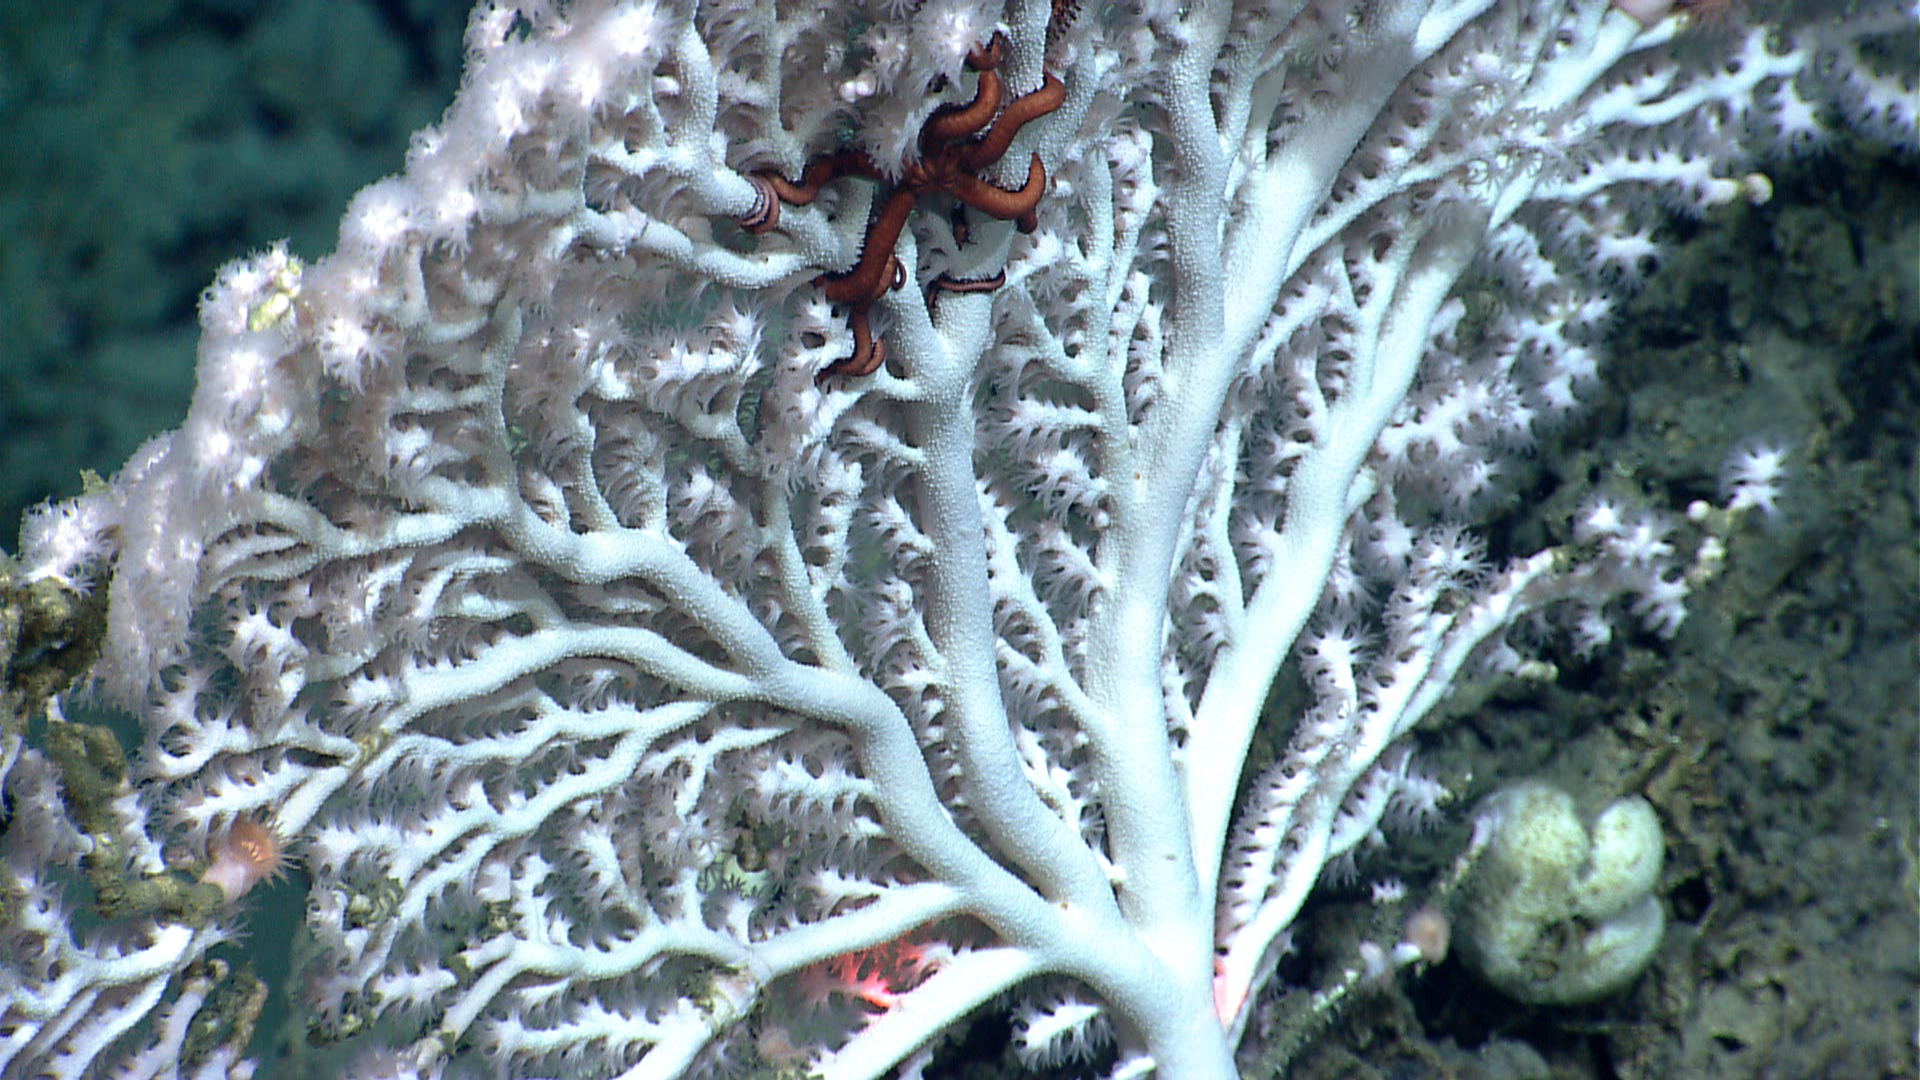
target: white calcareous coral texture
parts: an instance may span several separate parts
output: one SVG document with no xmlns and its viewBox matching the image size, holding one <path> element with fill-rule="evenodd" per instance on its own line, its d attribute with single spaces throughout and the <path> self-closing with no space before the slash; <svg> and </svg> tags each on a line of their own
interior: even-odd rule
<svg viewBox="0 0 1920 1080">
<path fill-rule="evenodd" d="M 1022 1063 L 1088 1062 L 1109 1076 L 1231 1077 L 1234 1048 L 1310 890 L 1388 822 L 1431 815 L 1441 793 L 1410 764 L 1403 737 L 1459 679 L 1526 661 L 1505 636 L 1521 619 L 1552 618 L 1596 648 L 1622 614 L 1668 629 L 1682 617 L 1687 556 L 1652 510 L 1596 505 L 1576 543 L 1492 563 L 1467 526 L 1512 461 L 1593 382 L 1610 291 L 1647 273 L 1657 213 L 1763 194 L 1756 154 L 1799 147 L 1836 122 L 1911 142 L 1913 117 L 1872 38 L 1911 30 L 1906 8 L 1694 36 L 1684 13 L 1641 22 L 1594 0 L 1416 0 L 1097 4 L 483 3 L 471 19 L 461 96 L 392 176 L 351 202 L 335 254 L 308 265 L 279 248 L 231 265 L 205 295 L 198 395 L 182 429 L 149 445 L 104 489 L 28 521 L 26 577 L 108 592 L 107 635 L 91 686 L 139 715 L 147 736 L 113 812 L 82 829 L 62 813 L 48 756 L 8 732 L 0 769 L 16 822 L 4 835 L 0 1069 L 9 1075 L 248 1076 L 244 1025 L 221 1026 L 209 947 L 242 931 L 247 905 L 87 919 L 68 867 L 86 852 L 114 851 L 128 874 L 193 878 L 236 827 L 265 830 L 308 881 L 303 966 L 289 992 L 358 1076 L 875 1076 L 925 1063 L 943 1034 L 984 1008 L 1008 1012 Z M 1033 92 L 1053 76 L 1065 103 L 1024 121 L 978 174 L 926 176 L 964 156 L 922 130 Z M 921 182 L 872 304 L 834 304 L 825 290 L 859 261 L 887 192 Z M 837 153 L 845 166 L 808 199 L 770 208 L 769 181 Z M 1312 698 L 1300 716 L 1265 714 L 1269 687 L 1292 664 Z M 1037 162 L 1046 186 L 1030 222 L 993 208 Z M 1733 500 L 1769 508 L 1778 462 L 1750 459 Z M 886 359 L 871 376 L 844 373 L 865 318 Z M 1248 759 L 1258 727 L 1278 724 L 1286 748 L 1269 764 Z M 1458 285 L 1495 300 L 1469 315 Z"/>
</svg>

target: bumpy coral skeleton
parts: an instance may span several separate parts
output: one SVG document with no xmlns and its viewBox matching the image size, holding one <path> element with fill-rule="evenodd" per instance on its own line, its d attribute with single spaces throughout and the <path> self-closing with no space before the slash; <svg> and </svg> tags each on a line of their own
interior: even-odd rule
<svg viewBox="0 0 1920 1080">
<path fill-rule="evenodd" d="M 1609 289 L 1644 272 L 1659 204 L 1693 208 L 1760 193 L 1753 148 L 1801 146 L 1835 120 L 1912 146 L 1911 89 L 1875 67 L 1872 38 L 1912 34 L 1914 11 L 1885 7 L 1688 39 L 1683 15 L 1585 0 L 1312 0 L 1056 7 L 1033 0 L 812 5 L 528 1 L 475 11 L 461 96 L 392 177 L 352 201 L 335 254 L 308 266 L 279 248 L 229 266 L 205 296 L 198 391 L 189 417 L 92 493 L 29 518 L 17 588 L 105 615 L 81 690 L 54 698 L 45 746 L 7 722 L 0 775 L 14 818 L 0 845 L 0 1069 L 9 1075 L 248 1076 L 261 992 L 208 952 L 247 928 L 252 878 L 214 869 L 238 834 L 287 858 L 306 897 L 302 969 L 289 990 L 355 1076 L 870 1076 L 918 1070 L 970 1016 L 1010 1012 L 1018 1059 L 1037 1068 L 1075 1057 L 1108 1076 L 1224 1077 L 1314 885 L 1395 817 L 1430 813 L 1438 790 L 1411 765 L 1406 736 L 1460 680 L 1528 666 L 1507 635 L 1522 622 L 1563 626 L 1598 649 L 1624 610 L 1665 631 L 1682 617 L 1688 555 L 1664 519 L 1620 501 L 1593 503 L 1569 543 L 1490 566 L 1467 527 L 1503 466 L 1592 382 Z M 84 693 L 134 711 L 146 738 L 130 759 L 61 719 Z M 1730 504 L 1771 509 L 1780 459 L 1766 450 L 1735 477 Z M 82 917 L 78 873 L 119 899 L 105 918 Z M 1310 698 L 1296 716 L 1267 705 L 1285 670 Z M 1285 744 L 1270 761 L 1250 751 L 1263 727 Z M 911 211 L 955 200 L 984 220 Z M 1461 283 L 1496 301 L 1467 316 Z M 1385 967 L 1422 950 L 1375 948 Z"/>
</svg>

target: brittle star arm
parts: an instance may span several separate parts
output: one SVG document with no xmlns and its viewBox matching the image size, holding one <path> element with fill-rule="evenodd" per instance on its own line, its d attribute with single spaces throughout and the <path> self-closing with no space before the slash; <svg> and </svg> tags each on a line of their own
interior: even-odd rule
<svg viewBox="0 0 1920 1080">
<path fill-rule="evenodd" d="M 943 106 L 926 121 L 922 129 L 920 141 L 923 153 L 933 144 L 954 142 L 977 135 L 992 122 L 1004 99 L 1004 84 L 996 72 L 989 68 L 980 71 L 975 96 L 966 106 L 953 105 Z"/>
<path fill-rule="evenodd" d="M 822 275 L 821 281 L 827 298 L 838 303 L 870 304 L 889 289 L 897 286 L 902 281 L 903 271 L 897 270 L 894 248 L 916 201 L 915 192 L 898 188 L 889 196 L 867 232 L 859 260 L 851 270 L 843 274 Z"/>
<path fill-rule="evenodd" d="M 1030 232 L 1034 226 L 1031 219 L 1046 190 L 1047 182 L 1045 170 L 1038 153 L 1031 158 L 1028 176 L 1021 189 L 1008 190 L 971 175 L 964 174 L 954 177 L 947 185 L 947 190 L 965 204 L 1000 220 L 1018 220 L 1022 232 Z"/>
<path fill-rule="evenodd" d="M 966 171 L 975 172 L 998 161 L 1005 153 L 1024 125 L 1056 110 L 1064 103 L 1066 95 L 1064 83 L 1054 75 L 1046 74 L 1041 88 L 1011 100 L 994 120 L 980 141 L 963 147 L 960 151 L 960 159 Z"/>
<path fill-rule="evenodd" d="M 857 150 L 844 150 L 818 158 L 804 169 L 799 182 L 788 181 L 778 170 L 768 169 L 755 172 L 747 178 L 759 194 L 752 212 L 736 220 L 747 232 L 757 235 L 769 231 L 779 224 L 781 203 L 799 206 L 809 205 L 826 184 L 844 175 L 855 175 L 878 181 L 884 177 L 868 155 Z"/>
</svg>

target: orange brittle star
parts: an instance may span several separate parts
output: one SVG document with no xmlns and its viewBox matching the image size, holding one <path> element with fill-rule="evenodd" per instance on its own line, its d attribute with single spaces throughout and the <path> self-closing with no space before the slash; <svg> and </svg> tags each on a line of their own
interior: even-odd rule
<svg viewBox="0 0 1920 1080">
<path fill-rule="evenodd" d="M 1008 45 L 1005 36 L 997 33 L 989 45 L 973 48 L 965 63 L 979 75 L 975 95 L 970 103 L 941 106 L 925 121 L 919 136 L 919 159 L 902 164 L 899 179 L 887 190 L 866 233 L 859 260 L 849 272 L 823 274 L 817 280 L 830 300 L 850 306 L 849 323 L 855 340 L 853 353 L 830 364 L 816 376 L 820 381 L 835 375 L 866 376 L 884 364 L 886 347 L 871 334 L 868 311 L 887 291 L 901 286 L 908 277 L 893 249 L 919 199 L 944 194 L 995 219 L 1015 221 L 1022 232 L 1031 232 L 1036 223 L 1036 208 L 1047 187 L 1046 171 L 1037 153 L 1032 156 L 1025 183 L 1017 189 L 1002 188 L 977 175 L 1001 160 L 1024 125 L 1055 111 L 1065 100 L 1064 83 L 1049 73 L 1038 90 L 1009 99 L 997 69 Z M 811 203 L 825 185 L 848 174 L 884 183 L 885 174 L 865 152 L 841 149 L 812 160 L 797 183 L 770 169 L 750 176 L 760 195 L 753 210 L 739 221 L 744 229 L 757 235 L 778 225 L 780 203 L 801 206 Z M 953 283 L 957 292 L 996 287 L 1005 277 L 980 283 Z M 965 242 L 964 222 L 956 225 L 955 241 Z"/>
</svg>

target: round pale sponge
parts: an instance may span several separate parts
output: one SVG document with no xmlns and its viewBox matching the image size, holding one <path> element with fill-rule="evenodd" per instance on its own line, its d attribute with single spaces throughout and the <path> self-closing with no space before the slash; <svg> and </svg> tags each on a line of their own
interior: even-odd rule
<svg viewBox="0 0 1920 1080">
<path fill-rule="evenodd" d="M 1611 802 L 1588 826 L 1582 822 L 1572 797 L 1559 788 L 1537 781 L 1523 781 L 1489 796 L 1479 814 L 1492 831 L 1471 873 L 1457 925 L 1462 956 L 1485 980 L 1510 997 L 1531 1004 L 1575 1006 L 1620 991 L 1644 969 L 1658 948 L 1664 929 L 1664 911 L 1654 893 L 1665 854 L 1658 816 L 1644 799 L 1633 797 Z"/>
</svg>

